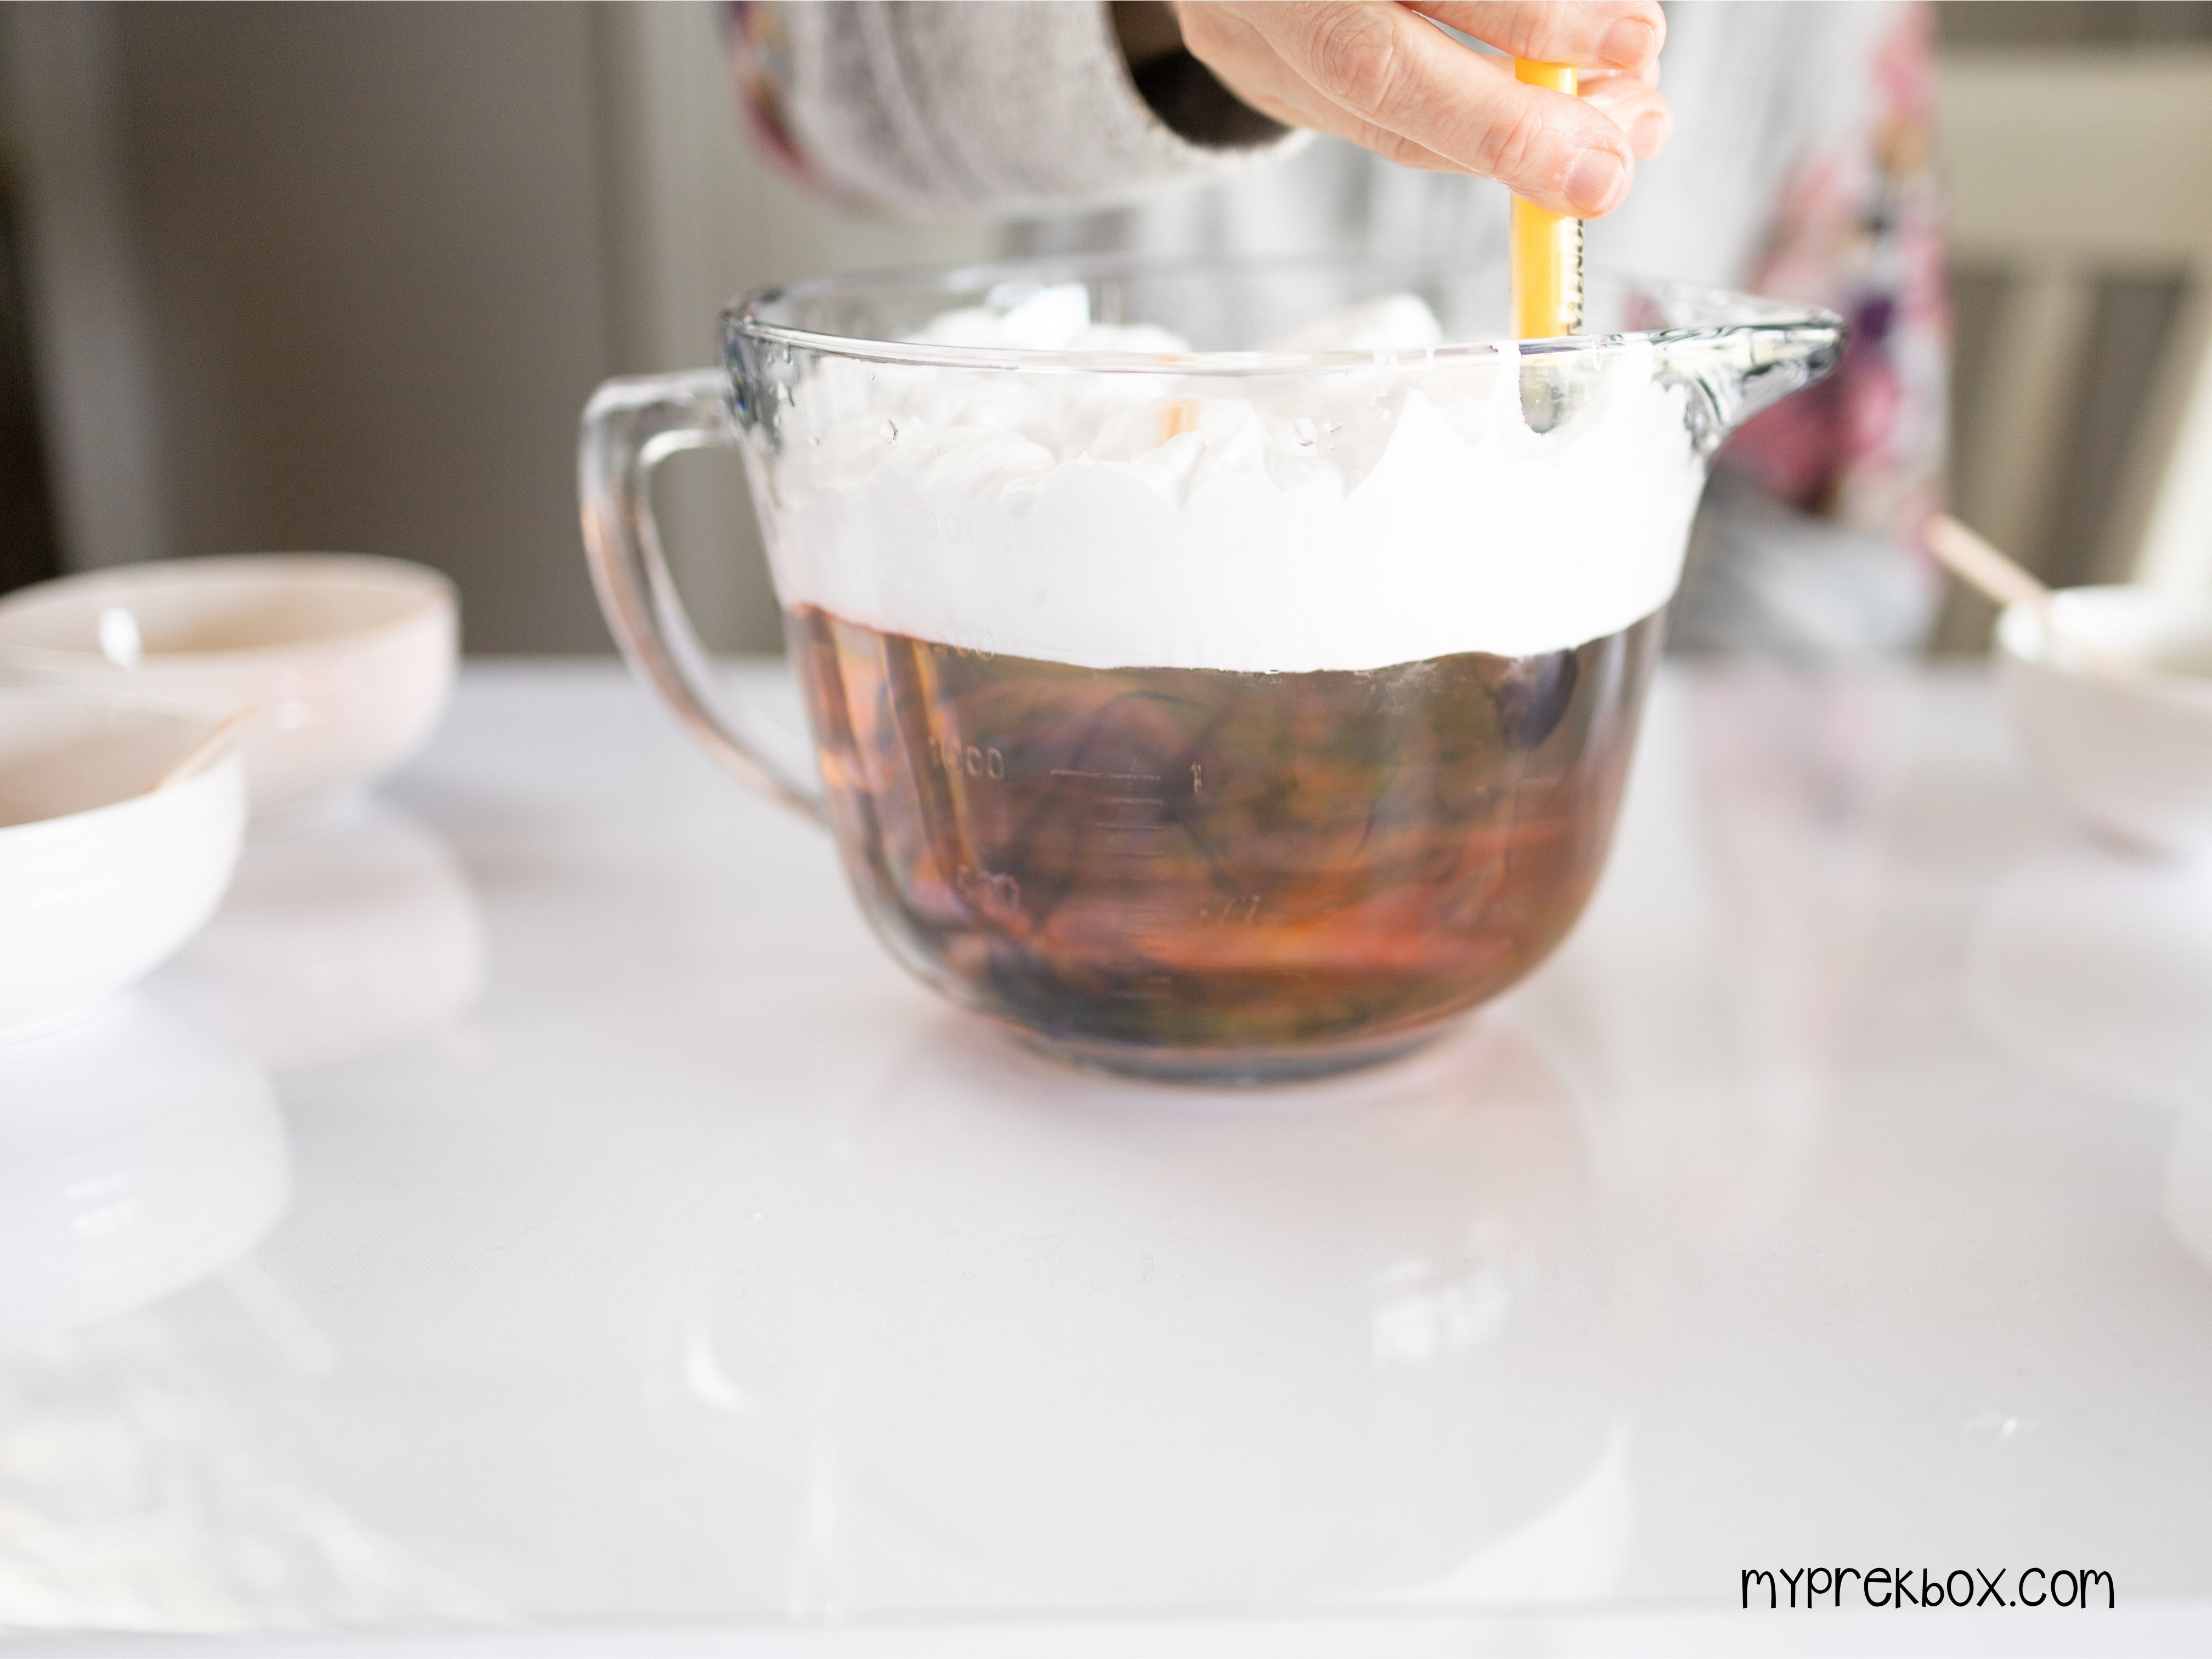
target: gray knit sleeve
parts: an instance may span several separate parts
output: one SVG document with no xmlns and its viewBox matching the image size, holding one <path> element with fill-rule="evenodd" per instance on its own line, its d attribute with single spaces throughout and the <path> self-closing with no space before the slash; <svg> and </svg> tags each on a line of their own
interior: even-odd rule
<svg viewBox="0 0 2212 1659">
<path fill-rule="evenodd" d="M 1306 138 L 1243 105 L 1187 53 L 1171 53 L 1133 76 L 1102 0 L 822 0 L 737 8 L 733 38 L 740 94 L 770 152 L 836 194 L 907 214 L 1026 214 L 1123 203 L 1176 182 L 1211 178 L 1285 155 Z"/>
</svg>

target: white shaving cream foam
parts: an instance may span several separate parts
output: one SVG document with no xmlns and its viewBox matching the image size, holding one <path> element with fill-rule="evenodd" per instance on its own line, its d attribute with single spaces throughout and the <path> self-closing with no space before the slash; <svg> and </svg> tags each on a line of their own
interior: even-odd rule
<svg viewBox="0 0 2212 1659">
<path fill-rule="evenodd" d="M 1508 344 L 1495 356 L 1251 376 L 955 369 L 821 359 L 794 388 L 781 455 L 767 463 L 770 553 L 781 598 L 878 629 L 948 645 L 1091 667 L 1154 665 L 1261 672 L 1370 669 L 1469 651 L 1513 656 L 1566 648 L 1620 631 L 1658 610 L 1674 593 L 1704 472 L 1685 421 L 1684 390 L 1658 382 L 1650 348 L 1631 343 L 1578 361 L 1575 408 L 1550 431 L 1532 430 L 1523 413 L 1518 362 Z M 919 338 L 936 343 L 1171 355 L 1188 348 L 1166 330 L 1093 325 L 1079 284 L 1045 289 L 1003 314 L 961 310 L 936 319 Z M 1275 349 L 1417 351 L 1442 339 L 1436 317 L 1413 295 L 1394 295 L 1323 319 L 1272 343 Z"/>
</svg>

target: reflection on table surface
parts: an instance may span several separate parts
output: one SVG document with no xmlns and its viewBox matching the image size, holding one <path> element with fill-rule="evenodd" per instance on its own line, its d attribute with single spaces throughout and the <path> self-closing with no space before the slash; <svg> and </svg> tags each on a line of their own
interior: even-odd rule
<svg viewBox="0 0 2212 1659">
<path fill-rule="evenodd" d="M 664 1336 L 665 1430 L 702 1452 L 750 1456 L 775 1469 L 821 1523 L 797 1541 L 786 1594 L 803 1608 L 842 1611 L 889 1573 L 923 1584 L 946 1563 L 1001 1597 L 1167 1606 L 1270 1604 L 1455 1579 L 1509 1596 L 1600 1598 L 1613 1588 L 1626 1537 L 1620 1366 L 1611 1362 L 1576 1103 L 1540 1049 L 1502 1023 L 1485 1025 L 1387 1076 L 1319 1085 L 1267 1103 L 1066 1075 L 950 1016 L 897 1051 L 805 1168 L 764 1170 L 740 1147 L 696 1172 L 681 1261 L 697 1264 Z M 1497 1547 L 1555 1513 L 1560 1522 L 1492 1559 Z M 1601 1469 L 1597 1501 L 1570 1504 Z"/>
<path fill-rule="evenodd" d="M 449 1023 L 472 1005 L 482 988 L 483 950 L 481 916 L 460 863 L 440 836 L 389 804 L 370 800 L 297 834 L 255 841 L 245 849 L 234 884 L 217 916 L 156 979 L 155 993 L 165 1003 L 228 1035 L 272 1068 L 365 1057 Z"/>
<path fill-rule="evenodd" d="M 1741 1567 L 1810 1562 L 2100 1566 L 2130 1600 L 2211 1595 L 2212 1136 L 2203 878 L 2087 848 L 2029 792 L 1978 678 L 1899 676 L 1810 681 L 1744 670 L 1676 678 L 1657 701 L 1615 863 L 1587 923 L 1554 963 L 1449 1042 L 1395 1069 L 1259 1096 L 1174 1091 L 1060 1072 L 934 1004 L 886 963 L 851 911 L 828 847 L 726 784 L 611 670 L 475 670 L 437 748 L 398 787 L 386 869 L 421 872 L 404 933 L 481 999 L 447 990 L 370 1038 L 275 1001 L 243 940 L 292 914 L 273 875 L 159 994 L 213 1032 L 338 1031 L 326 1047 L 275 1048 L 297 1197 L 248 1263 L 144 1307 L 0 1349 L 0 1398 L 39 1406 L 0 1430 L 0 1623 L 201 1629 L 888 1616 L 1734 1605 Z"/>
<path fill-rule="evenodd" d="M 290 1192 L 290 1166 L 282 1124 L 267 1078 L 249 1058 L 135 997 L 84 1024 L 33 1041 L 0 1046 L 0 1340 L 44 1337 L 134 1310 L 207 1274 L 242 1254 L 281 1214 Z"/>
</svg>

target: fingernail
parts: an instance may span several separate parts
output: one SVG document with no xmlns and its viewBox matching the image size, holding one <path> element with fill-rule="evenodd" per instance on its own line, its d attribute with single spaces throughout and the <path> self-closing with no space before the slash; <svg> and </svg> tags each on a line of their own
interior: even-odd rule
<svg viewBox="0 0 2212 1659">
<path fill-rule="evenodd" d="M 1668 136 L 1670 126 L 1667 117 L 1656 112 L 1650 112 L 1638 118 L 1630 128 L 1631 143 L 1640 159 L 1647 159 L 1656 152 Z"/>
<path fill-rule="evenodd" d="M 1625 69 L 1638 68 L 1656 54 L 1658 44 L 1657 32 L 1650 22 L 1637 19 L 1621 19 L 1606 32 L 1600 46 L 1600 56 L 1606 63 Z"/>
<path fill-rule="evenodd" d="M 1620 157 L 1610 149 L 1592 149 L 1583 151 L 1572 164 L 1565 178 L 1565 196 L 1582 216 L 1598 216 L 1609 210 L 1627 188 L 1628 169 Z"/>
</svg>

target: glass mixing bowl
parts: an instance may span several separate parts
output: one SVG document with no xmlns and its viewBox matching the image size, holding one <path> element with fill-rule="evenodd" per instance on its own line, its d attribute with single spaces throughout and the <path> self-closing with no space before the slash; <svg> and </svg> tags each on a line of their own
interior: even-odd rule
<svg viewBox="0 0 2212 1659">
<path fill-rule="evenodd" d="M 721 368 L 606 384 L 586 410 L 581 458 L 584 528 L 600 597 L 623 652 L 726 766 L 832 830 L 862 908 L 895 956 L 940 993 L 1066 1060 L 1128 1073 L 1231 1083 L 1317 1074 L 1398 1054 L 1528 974 L 1573 927 L 1600 875 L 1707 459 L 1735 422 L 1833 368 L 1845 330 L 1832 313 L 1698 289 L 1593 274 L 1586 287 L 1591 335 L 1528 343 L 1504 339 L 1505 275 L 1353 259 L 1166 264 L 1112 258 L 834 278 L 752 295 L 723 313 Z M 652 467 L 674 449 L 715 445 L 744 453 L 818 760 L 818 777 L 776 764 L 750 712 L 725 703 L 661 559 L 646 487 Z"/>
</svg>

